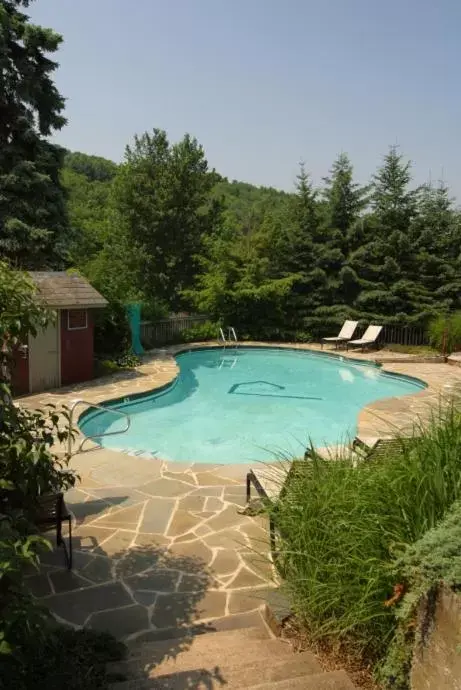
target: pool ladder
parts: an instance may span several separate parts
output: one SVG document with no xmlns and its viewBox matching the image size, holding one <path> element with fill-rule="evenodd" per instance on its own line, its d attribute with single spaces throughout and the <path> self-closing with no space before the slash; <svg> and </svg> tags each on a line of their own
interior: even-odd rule
<svg viewBox="0 0 461 690">
<path fill-rule="evenodd" d="M 219 341 L 223 343 L 224 349 L 228 345 L 232 343 L 234 344 L 234 347 L 237 347 L 238 341 L 237 335 L 234 327 L 230 326 L 227 329 L 227 339 L 224 329 L 222 328 L 219 329 Z"/>
<path fill-rule="evenodd" d="M 81 451 L 84 444 L 89 440 L 99 439 L 106 436 L 110 436 L 124 433 L 128 431 L 131 425 L 131 420 L 129 415 L 124 412 L 108 407 L 81 399 L 77 399 L 73 404 L 69 411 L 68 421 L 69 425 L 68 452 L 69 457 L 73 454 L 72 451 L 73 433 L 74 429 L 78 431 L 78 427 L 74 425 L 73 420 L 74 412 L 77 406 L 82 404 L 87 406 L 89 408 L 96 408 L 119 416 L 125 418 L 126 422 L 126 426 L 123 429 L 116 431 L 105 432 L 88 436 L 82 439 L 77 449 L 74 453 L 75 454 Z"/>
</svg>

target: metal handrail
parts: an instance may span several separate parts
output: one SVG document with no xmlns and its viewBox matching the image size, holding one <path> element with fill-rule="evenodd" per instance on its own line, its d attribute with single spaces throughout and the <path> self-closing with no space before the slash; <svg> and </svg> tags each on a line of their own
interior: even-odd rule
<svg viewBox="0 0 461 690">
<path fill-rule="evenodd" d="M 224 343 L 226 342 L 226 338 L 224 333 L 223 328 L 220 327 L 219 329 L 219 333 L 220 337 Z"/>
<path fill-rule="evenodd" d="M 76 453 L 80 452 L 85 442 L 92 439 L 101 438 L 105 436 L 115 435 L 124 433 L 128 431 L 131 425 L 131 420 L 129 415 L 120 411 L 81 399 L 75 401 L 70 409 L 69 416 L 69 426 L 70 432 L 68 440 L 68 452 L 69 456 L 72 455 L 72 445 L 73 437 L 72 439 L 73 423 L 73 414 L 77 406 L 81 404 L 85 404 L 90 408 L 95 408 L 121 416 L 125 418 L 127 423 L 126 428 L 118 431 L 113 431 L 87 436 L 81 441 Z"/>
<path fill-rule="evenodd" d="M 230 326 L 228 329 L 229 339 L 230 341 L 230 338 L 231 334 L 233 338 L 236 343 L 238 341 L 235 329 L 233 328 L 235 327 Z"/>
</svg>

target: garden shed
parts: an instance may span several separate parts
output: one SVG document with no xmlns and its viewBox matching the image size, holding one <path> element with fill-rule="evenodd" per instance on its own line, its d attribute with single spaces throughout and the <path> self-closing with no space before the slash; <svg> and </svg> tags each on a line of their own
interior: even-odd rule
<svg viewBox="0 0 461 690">
<path fill-rule="evenodd" d="M 93 375 L 94 347 L 94 310 L 106 306 L 107 302 L 90 284 L 86 279 L 78 274 L 51 272 L 30 272 L 30 276 L 37 287 L 37 297 L 57 315 L 49 324 L 45 330 L 32 337 L 16 352 L 12 383 L 15 394 L 33 393 L 91 379 Z"/>
</svg>

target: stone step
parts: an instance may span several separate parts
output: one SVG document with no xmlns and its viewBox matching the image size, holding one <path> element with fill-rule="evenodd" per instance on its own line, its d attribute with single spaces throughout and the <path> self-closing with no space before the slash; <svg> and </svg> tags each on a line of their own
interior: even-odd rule
<svg viewBox="0 0 461 690">
<path fill-rule="evenodd" d="M 144 661 L 157 664 L 167 659 L 173 659 L 178 660 L 188 654 L 194 656 L 204 653 L 218 655 L 223 651 L 235 645 L 239 647 L 246 647 L 249 642 L 272 641 L 267 628 L 255 627 L 206 633 L 200 635 L 161 640 L 130 645 L 127 660 L 140 659 Z"/>
<path fill-rule="evenodd" d="M 236 690 L 356 690 L 345 671 L 336 671 L 289 677 L 280 681 L 270 681 L 254 685 L 250 679 L 244 680 L 238 685 L 223 684 L 224 678 L 218 675 L 205 675 L 200 669 L 153 679 L 139 679 L 110 685 L 111 690 L 183 690 L 188 687 L 197 690 L 217 690 L 221 688 Z"/>
<path fill-rule="evenodd" d="M 139 677 L 146 677 L 155 678 L 162 675 L 175 674 L 180 672 L 201 669 L 207 670 L 237 664 L 241 666 L 263 660 L 268 664 L 282 660 L 294 660 L 295 656 L 291 646 L 278 640 L 245 640 L 234 642 L 218 647 L 213 644 L 208 648 L 196 649 L 194 645 L 183 651 L 179 649 L 171 650 L 170 656 L 155 656 L 156 652 L 130 660 L 122 666 L 109 668 L 112 672 L 122 673 L 127 679 Z"/>
<path fill-rule="evenodd" d="M 184 638 L 190 639 L 204 634 L 251 628 L 259 628 L 266 633 L 268 625 L 265 621 L 260 610 L 230 615 L 224 617 L 213 619 L 204 623 L 198 623 L 192 624 L 186 627 L 175 627 L 163 628 L 146 631 L 137 636 L 136 639 L 127 643 L 128 649 L 133 650 L 137 649 L 141 644 L 173 639 Z M 273 636 L 270 631 L 268 636 Z"/>
<path fill-rule="evenodd" d="M 258 683 L 279 681 L 286 678 L 317 674 L 321 672 L 321 668 L 314 655 L 309 652 L 297 653 L 291 652 L 288 657 L 279 658 L 269 651 L 261 657 L 256 656 L 251 644 L 245 657 L 228 655 L 227 650 L 222 650 L 220 657 L 214 660 L 212 664 L 208 665 L 201 664 L 199 660 L 195 659 L 195 665 L 188 668 L 174 669 L 166 668 L 164 664 L 152 669 L 139 667 L 135 669 L 131 669 L 130 680 L 141 679 L 156 679 L 159 688 L 164 688 L 170 690 L 181 690 L 185 687 L 190 687 L 190 683 L 194 680 L 193 687 L 199 682 L 206 683 L 208 688 L 218 688 L 225 684 L 227 690 L 235 690 Z"/>
<path fill-rule="evenodd" d="M 295 653 L 290 645 L 279 640 L 245 640 L 230 642 L 223 646 L 213 644 L 197 649 L 193 643 L 189 648 L 182 650 L 172 650 L 173 654 L 169 658 L 165 657 L 158 662 L 153 661 L 151 654 L 141 656 L 137 659 L 130 662 L 130 668 L 146 665 L 153 669 L 150 673 L 151 677 L 161 674 L 197 668 L 210 668 L 221 664 L 230 659 L 238 659 L 243 664 L 255 659 L 265 659 L 269 661 L 275 658 L 280 659 L 290 657 Z"/>
<path fill-rule="evenodd" d="M 290 678 L 280 681 L 272 683 L 271 682 L 250 686 L 242 686 L 241 690 L 280 690 L 357 690 L 345 671 L 340 670 L 336 671 L 326 672 L 309 676 L 305 676 L 294 678 Z M 146 689 L 150 686 L 144 686 Z M 131 688 L 126 690 L 132 690 Z"/>
</svg>

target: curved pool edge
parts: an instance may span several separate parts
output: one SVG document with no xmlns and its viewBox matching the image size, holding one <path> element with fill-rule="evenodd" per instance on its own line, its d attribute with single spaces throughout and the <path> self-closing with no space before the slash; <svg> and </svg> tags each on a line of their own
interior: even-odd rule
<svg viewBox="0 0 461 690">
<path fill-rule="evenodd" d="M 326 351 L 305 344 L 249 342 L 241 342 L 238 347 L 256 349 L 271 349 L 301 351 L 309 352 L 318 356 L 336 359 L 340 361 L 346 360 L 357 365 L 373 366 L 381 369 L 383 373 L 392 377 L 405 379 L 419 386 L 419 390 L 398 396 L 379 399 L 361 408 L 357 416 L 357 432 L 359 437 L 366 438 L 381 436 L 388 436 L 395 432 L 395 426 L 391 423 L 386 431 L 377 432 L 374 428 L 374 423 L 378 418 L 383 406 L 395 401 L 406 400 L 419 397 L 428 391 L 430 384 L 424 379 L 405 373 L 397 372 L 384 367 L 382 362 L 366 357 L 355 357 L 346 352 Z M 212 349 L 224 349 L 222 345 L 212 342 L 183 344 L 152 350 L 145 355 L 146 359 L 157 360 L 159 356 L 166 356 L 168 364 L 171 369 L 169 380 L 144 388 L 140 391 L 131 393 L 127 391 L 122 395 L 109 396 L 102 401 L 97 403 L 102 405 L 119 403 L 126 404 L 138 399 L 170 390 L 178 382 L 180 370 L 176 357 L 181 354 L 196 351 Z M 101 447 L 95 443 L 80 430 L 80 423 L 89 415 L 95 415 L 94 408 L 88 405 L 77 418 L 77 426 L 80 433 L 92 447 Z M 144 363 L 136 369 L 143 369 Z"/>
</svg>

